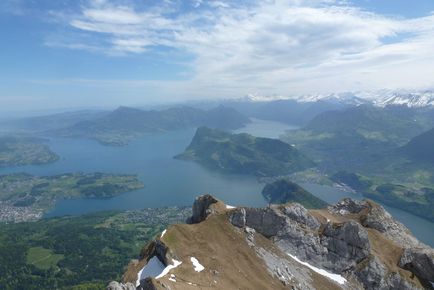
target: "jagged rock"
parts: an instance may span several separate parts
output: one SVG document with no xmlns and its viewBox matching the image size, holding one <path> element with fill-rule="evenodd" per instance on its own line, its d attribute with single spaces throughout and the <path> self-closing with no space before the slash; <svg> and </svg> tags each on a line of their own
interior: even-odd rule
<svg viewBox="0 0 434 290">
<path fill-rule="evenodd" d="M 375 256 L 370 256 L 367 260 L 365 266 L 360 270 L 355 272 L 355 274 L 359 279 L 366 289 L 385 289 L 386 284 L 383 278 L 386 276 L 387 270 L 383 263 Z"/>
<path fill-rule="evenodd" d="M 358 271 L 355 272 L 355 274 L 359 279 L 362 283 L 365 289 L 370 290 L 384 290 L 395 289 L 410 290 L 415 289 L 413 290 L 420 289 L 412 284 L 406 281 L 397 273 L 388 273 L 388 270 L 384 264 L 375 256 L 371 255 L 364 264 L 364 267 Z"/>
<path fill-rule="evenodd" d="M 149 277 L 140 281 L 140 285 L 137 288 L 137 290 L 158 290 L 158 289 L 155 285 L 152 280 L 153 279 Z"/>
<path fill-rule="evenodd" d="M 230 217 L 230 221 L 233 225 L 241 228 L 245 227 L 246 223 L 246 209 L 244 208 L 236 208 L 238 209 L 234 210 Z"/>
<path fill-rule="evenodd" d="M 417 276 L 423 279 L 430 281 L 434 281 L 434 250 L 425 248 L 409 248 L 404 250 L 399 262 L 399 266 L 412 272 Z"/>
<path fill-rule="evenodd" d="M 366 230 L 356 222 L 352 221 L 340 225 L 334 226 L 330 224 L 326 225 L 321 238 L 316 232 L 310 232 L 303 229 L 307 226 L 308 229 L 318 229 L 320 225 L 318 221 L 312 216 L 308 212 L 305 208 L 298 204 L 294 204 L 283 207 L 275 207 L 258 209 L 256 208 L 239 208 L 231 214 L 230 221 L 235 225 L 239 227 L 246 226 L 252 228 L 266 237 L 272 238 L 280 248 L 286 252 L 295 253 L 302 259 L 308 259 L 312 261 L 316 264 L 339 273 L 354 266 L 369 255 L 370 247 L 368 236 Z"/>
<path fill-rule="evenodd" d="M 329 212 L 338 215 L 347 215 L 354 214 L 359 216 L 360 222 L 364 227 L 376 229 L 391 240 L 402 247 L 416 247 L 422 245 L 411 233 L 404 225 L 397 221 L 381 206 L 372 201 L 368 200 L 357 201 L 349 198 L 345 198 L 334 205 L 328 207 Z"/>
<path fill-rule="evenodd" d="M 218 202 L 219 201 L 212 196 L 208 194 L 207 195 L 203 195 L 196 198 L 193 205 L 193 211 L 192 215 L 187 222 L 187 223 L 191 224 L 198 223 L 206 219 L 207 216 L 212 213 L 212 210 L 210 209 L 210 205 Z"/>
<path fill-rule="evenodd" d="M 145 259 L 144 258 L 148 260 L 153 257 L 156 256 L 167 266 L 168 260 L 167 256 L 168 252 L 168 248 L 161 240 L 157 239 L 150 243 L 141 251 L 140 256 L 141 259 Z"/>
<path fill-rule="evenodd" d="M 369 213 L 362 217 L 361 221 L 363 226 L 370 228 L 376 229 L 382 233 L 386 232 L 390 228 L 391 220 L 392 218 L 390 214 L 385 211 L 383 207 L 379 206 L 375 206 L 370 209 Z"/>
<path fill-rule="evenodd" d="M 364 209 L 368 208 L 369 204 L 365 201 L 360 201 L 349 198 L 345 198 L 343 199 L 337 203 L 328 207 L 329 211 L 335 214 L 343 215 L 350 214 L 355 214 L 359 213 Z"/>
<path fill-rule="evenodd" d="M 372 228 L 377 230 L 389 239 L 393 241 L 402 247 L 414 247 L 422 245 L 411 233 L 404 225 L 397 221 L 381 206 L 372 202 L 372 206 L 366 215 L 361 216 L 361 221 L 362 225 L 368 228 Z"/>
<path fill-rule="evenodd" d="M 322 238 L 321 239 L 321 244 L 325 246 L 328 250 L 327 259 L 330 264 L 328 267 L 339 273 L 348 269 L 353 268 L 361 261 L 369 256 L 370 252 L 370 244 L 367 232 L 363 227 L 356 222 L 351 221 L 338 225 L 333 225 L 328 223 L 324 229 Z"/>
<path fill-rule="evenodd" d="M 286 223 L 285 218 L 275 207 L 271 208 L 269 207 L 267 208 L 238 208 L 232 213 L 230 217 L 230 221 L 236 226 L 241 227 L 247 226 L 254 229 L 266 237 L 270 237 L 275 236 L 283 229 Z"/>
<path fill-rule="evenodd" d="M 391 289 L 404 290 L 415 290 L 420 289 L 420 288 L 408 282 L 402 278 L 399 274 L 394 272 L 395 273 L 390 273 L 387 277 L 386 275 L 385 285 L 383 289 L 387 290 Z M 427 289 L 433 289 L 431 288 L 433 287 L 429 288 Z"/>
<path fill-rule="evenodd" d="M 312 229 L 319 229 L 320 225 L 320 224 L 317 219 L 310 214 L 309 214 L 308 210 L 301 205 L 297 203 L 293 203 L 293 204 L 288 205 L 283 208 L 283 213 L 292 220 L 293 220 Z"/>
<path fill-rule="evenodd" d="M 225 248 L 233 249 L 231 242 L 240 245 L 247 242 L 248 247 L 261 259 L 272 278 L 268 283 L 278 280 L 280 285 L 305 289 L 319 289 L 312 274 L 313 266 L 344 277 L 348 281 L 343 285 L 335 285 L 344 289 L 387 290 L 391 289 L 414 290 L 424 288 L 432 289 L 428 281 L 434 281 L 434 251 L 418 242 L 404 226 L 395 220 L 380 206 L 370 201 L 357 201 L 345 199 L 327 210 L 309 211 L 299 204 L 275 205 L 264 208 L 236 208 L 228 211 L 225 205 L 210 195 L 206 195 L 198 197 L 193 206 L 193 213 L 189 223 L 201 223 L 193 226 L 178 227 L 176 231 L 184 233 L 183 239 L 191 236 L 200 240 L 196 246 L 212 244 L 216 240 L 207 240 L 207 235 L 199 234 L 195 236 L 198 228 L 206 229 L 211 223 L 213 232 L 219 227 L 232 234 L 226 237 Z M 173 257 L 185 262 L 193 253 L 186 256 L 167 248 L 162 239 L 157 238 L 141 252 L 141 261 L 157 255 L 164 264 Z M 148 278 L 140 281 L 139 290 L 150 289 L 183 289 L 169 280 Z M 219 264 L 218 273 L 227 273 L 240 270 L 225 261 Z M 124 284 L 113 284 L 109 290 L 131 290 L 128 288 L 119 288 Z M 384 238 L 385 245 L 391 246 L 391 250 L 382 252 L 382 242 Z M 186 245 L 177 245 L 177 249 L 193 247 L 188 241 Z M 397 266 L 396 253 L 404 251 Z M 256 259 L 248 252 L 243 253 L 253 261 Z M 328 289 L 335 289 L 331 281 Z M 207 250 L 221 246 L 215 244 Z M 208 251 L 200 259 L 209 256 Z M 299 260 L 303 261 L 304 266 L 300 266 Z M 264 272 L 258 271 L 252 277 Z M 293 259 L 288 254 L 298 257 Z M 183 268 L 190 264 L 183 263 Z M 238 229 L 230 228 L 231 224 Z M 261 281 L 265 281 L 268 277 L 264 277 Z M 219 259 L 213 258 L 213 263 Z M 195 251 L 194 256 L 200 251 Z M 225 252 L 220 249 L 219 253 Z"/>
<path fill-rule="evenodd" d="M 125 283 L 125 284 L 114 281 L 110 282 L 106 289 L 109 290 L 136 290 L 136 287 L 131 283 Z"/>
</svg>

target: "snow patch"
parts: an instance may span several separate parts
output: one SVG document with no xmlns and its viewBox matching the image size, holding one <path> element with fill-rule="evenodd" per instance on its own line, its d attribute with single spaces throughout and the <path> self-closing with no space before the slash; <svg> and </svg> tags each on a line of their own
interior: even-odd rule
<svg viewBox="0 0 434 290">
<path fill-rule="evenodd" d="M 174 282 L 178 282 L 176 280 L 176 276 L 173 274 L 171 274 L 169 279 L 167 280 Z"/>
<path fill-rule="evenodd" d="M 194 269 L 196 272 L 200 272 L 204 270 L 205 269 L 203 265 L 200 264 L 198 260 L 194 257 L 191 257 L 191 262 L 193 263 Z"/>
<path fill-rule="evenodd" d="M 143 268 L 139 271 L 137 276 L 136 287 L 140 285 L 140 281 L 148 277 L 155 277 L 161 273 L 165 268 L 164 264 L 157 258 L 159 257 L 153 256 Z"/>
<path fill-rule="evenodd" d="M 168 275 L 169 271 L 177 267 L 183 263 L 174 259 L 172 259 L 173 265 L 169 265 L 165 267 L 163 271 L 157 276 L 154 278 L 157 279 L 164 277 L 167 273 Z"/>
<path fill-rule="evenodd" d="M 197 284 L 191 282 L 187 282 L 187 284 L 193 286 L 197 286 Z"/>
<path fill-rule="evenodd" d="M 236 207 L 235 206 L 227 205 L 226 204 L 226 209 L 235 209 Z"/>
<path fill-rule="evenodd" d="M 162 235 L 161 233 L 160 239 L 163 238 L 163 237 L 165 234 L 167 230 L 166 228 L 164 231 L 163 229 Z"/>
<path fill-rule="evenodd" d="M 341 285 L 345 284 L 347 281 L 343 276 L 336 274 L 331 273 L 323 269 L 318 268 L 300 260 L 295 256 L 291 255 L 292 254 L 287 253 L 290 257 L 299 263 L 309 268 L 315 272 L 332 280 L 336 282 Z"/>
</svg>

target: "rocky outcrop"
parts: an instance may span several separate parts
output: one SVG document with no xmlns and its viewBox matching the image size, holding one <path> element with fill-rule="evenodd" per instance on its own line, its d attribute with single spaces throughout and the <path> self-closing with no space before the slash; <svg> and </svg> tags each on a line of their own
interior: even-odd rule
<svg viewBox="0 0 434 290">
<path fill-rule="evenodd" d="M 321 268 L 327 269 L 334 273 L 352 273 L 356 276 L 366 289 L 418 289 L 417 285 L 409 281 L 399 273 L 391 271 L 379 258 L 373 255 L 369 238 L 368 229 L 374 229 L 382 233 L 385 237 L 401 246 L 406 242 L 410 245 L 416 245 L 420 244 L 403 225 L 396 221 L 380 206 L 370 201 L 357 201 L 350 199 L 346 199 L 328 208 L 328 213 L 333 215 L 347 217 L 341 222 L 332 222 L 326 218 L 326 222 L 320 223 L 320 221 L 301 205 L 297 204 L 282 206 L 272 206 L 260 209 L 254 208 L 239 208 L 231 213 L 230 220 L 234 226 L 251 228 L 272 240 L 283 252 L 290 253 Z M 407 253 L 406 259 L 402 259 L 403 267 L 422 279 L 430 281 L 431 277 L 427 274 L 422 275 L 419 271 L 430 269 L 432 260 L 427 254 Z M 422 265 L 416 263 L 417 259 L 424 261 Z"/>
<path fill-rule="evenodd" d="M 234 225 L 241 227 L 247 226 L 254 229 L 266 237 L 271 237 L 276 236 L 279 232 L 283 230 L 285 225 L 285 217 L 274 207 L 267 208 L 242 208 L 238 209 L 231 215 L 230 220 L 235 222 Z"/>
<path fill-rule="evenodd" d="M 326 259 L 324 266 L 336 272 L 340 273 L 347 270 L 354 269 L 356 265 L 369 256 L 370 252 L 370 243 L 367 232 L 361 225 L 354 221 L 350 221 L 342 224 L 335 224 L 327 223 L 324 229 L 320 240 L 322 245 L 327 248 L 327 253 L 324 258 Z"/>
<path fill-rule="evenodd" d="M 196 198 L 193 205 L 193 212 L 192 216 L 188 219 L 187 223 L 191 224 L 198 223 L 206 219 L 207 216 L 213 212 L 211 205 L 216 203 L 219 201 L 212 196 L 208 194 L 207 195 L 203 195 Z"/>
<path fill-rule="evenodd" d="M 385 290 L 394 289 L 398 289 L 415 290 L 421 288 L 409 282 L 400 275 L 396 273 L 390 272 L 385 265 L 381 262 L 379 258 L 375 256 L 371 256 L 366 262 L 363 268 L 356 272 L 355 273 L 366 289 Z"/>
<path fill-rule="evenodd" d="M 266 237 L 272 238 L 281 249 L 305 259 L 313 260 L 317 265 L 339 273 L 354 266 L 369 255 L 370 244 L 366 230 L 358 223 L 351 221 L 341 224 L 335 224 L 327 223 L 321 233 L 319 232 L 320 224 L 318 220 L 310 214 L 305 208 L 298 204 L 294 204 L 287 206 L 275 206 L 260 209 L 256 208 L 239 208 L 230 215 L 230 220 L 232 224 L 238 227 L 249 227 L 260 233 Z"/>
<path fill-rule="evenodd" d="M 328 207 L 329 211 L 335 214 L 343 215 L 352 214 L 357 214 L 361 212 L 363 210 L 369 209 L 369 205 L 367 201 L 360 201 L 349 198 L 345 198 L 343 199 L 337 203 Z"/>
<path fill-rule="evenodd" d="M 418 242 L 403 225 L 396 221 L 380 206 L 370 201 L 357 201 L 346 199 L 326 209 L 318 210 L 308 210 L 299 204 L 274 205 L 264 208 L 228 207 L 210 195 L 197 197 L 193 206 L 193 213 L 188 225 L 171 226 L 164 237 L 157 238 L 142 250 L 138 266 L 134 266 L 130 280 L 124 278 L 124 282 L 130 282 L 137 277 L 137 269 L 144 266 L 151 257 L 157 256 L 165 266 L 171 265 L 175 258 L 180 266 L 172 269 L 162 278 L 142 277 L 137 289 L 197 289 L 193 287 L 212 287 L 218 289 L 368 289 L 376 290 L 397 289 L 432 289 L 430 282 L 434 280 L 434 250 Z M 203 264 L 206 273 L 200 274 L 193 269 L 190 260 L 193 256 Z M 131 284 L 110 283 L 108 290 L 130 290 Z"/>
<path fill-rule="evenodd" d="M 399 266 L 408 270 L 409 270 L 417 276 L 423 279 L 434 282 L 434 250 L 426 248 L 409 248 L 404 250 L 404 251 L 399 262 Z"/>
<path fill-rule="evenodd" d="M 115 281 L 111 281 L 107 287 L 107 290 L 136 290 L 136 288 L 133 284 L 128 282 L 129 283 L 122 284 L 124 283 L 119 283 Z"/>
<path fill-rule="evenodd" d="M 367 200 L 357 201 L 349 198 L 345 198 L 334 205 L 328 207 L 328 209 L 331 213 L 342 216 L 353 216 L 365 227 L 374 229 L 382 233 L 386 237 L 402 247 L 417 247 L 422 245 L 410 232 L 404 225 L 397 221 L 381 206 L 371 201 Z"/>
<path fill-rule="evenodd" d="M 301 225 L 305 226 L 311 229 L 315 230 L 319 229 L 321 224 L 319 223 L 317 219 L 310 215 L 307 209 L 301 205 L 297 203 L 292 203 L 294 204 L 287 205 L 284 207 L 282 211 L 285 216 Z"/>
</svg>

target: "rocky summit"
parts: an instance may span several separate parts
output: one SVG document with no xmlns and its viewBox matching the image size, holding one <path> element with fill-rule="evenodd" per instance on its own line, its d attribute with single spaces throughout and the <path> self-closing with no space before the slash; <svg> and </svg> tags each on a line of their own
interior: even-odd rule
<svg viewBox="0 0 434 290">
<path fill-rule="evenodd" d="M 108 290 L 157 289 L 330 289 L 433 289 L 434 273 L 434 250 L 418 241 L 405 226 L 395 220 L 380 205 L 368 200 L 358 201 L 347 199 L 323 209 L 308 210 L 299 204 L 272 205 L 265 208 L 231 207 L 209 195 L 197 197 L 193 207 L 193 214 L 186 224 L 172 225 L 142 249 L 139 259 L 131 261 L 121 283 L 112 281 L 108 286 Z"/>
</svg>

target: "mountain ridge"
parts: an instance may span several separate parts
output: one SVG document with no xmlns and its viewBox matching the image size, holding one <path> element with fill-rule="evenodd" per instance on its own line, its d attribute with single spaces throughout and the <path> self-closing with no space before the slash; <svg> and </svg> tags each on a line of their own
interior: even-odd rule
<svg viewBox="0 0 434 290">
<path fill-rule="evenodd" d="M 300 103 L 328 102 L 333 103 L 358 106 L 364 104 L 371 104 L 379 107 L 394 106 L 404 106 L 412 108 L 430 108 L 434 107 L 434 90 L 381 90 L 377 91 L 344 92 L 340 93 L 316 94 L 295 95 L 291 96 L 276 95 L 264 96 L 249 94 L 238 100 L 250 102 L 269 102 L 281 100 L 293 100 Z"/>
<path fill-rule="evenodd" d="M 109 113 L 97 119 L 79 122 L 70 127 L 59 130 L 52 131 L 51 134 L 67 137 L 84 137 L 94 139 L 106 145 L 126 145 L 131 141 L 149 133 L 163 132 L 195 127 L 202 126 L 207 126 L 225 129 L 237 129 L 250 122 L 250 119 L 232 108 L 221 106 L 207 110 L 198 109 L 186 106 L 174 107 L 158 111 L 156 110 L 146 110 L 122 106 Z"/>
<path fill-rule="evenodd" d="M 399 289 L 433 289 L 430 283 L 434 277 L 434 250 L 419 242 L 403 225 L 396 221 L 380 206 L 370 201 L 355 201 L 347 198 L 325 209 L 317 210 L 307 210 L 297 203 L 261 208 L 236 208 L 229 206 L 209 195 L 197 197 L 193 206 L 193 214 L 187 225 L 173 225 L 166 229 L 142 250 L 139 259 L 130 263 L 121 283 L 111 282 L 107 289 L 111 290 L 130 289 L 197 289 L 197 287 L 211 287 L 217 289 Z M 141 275 L 149 271 L 148 264 L 151 260 L 160 264 L 164 270 L 152 276 Z"/>
</svg>

